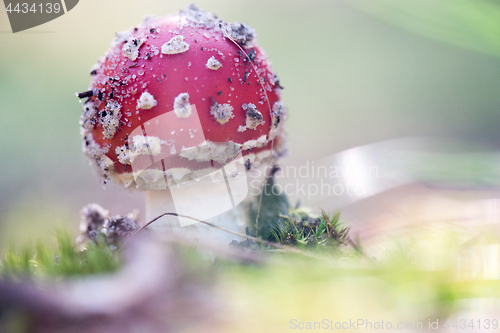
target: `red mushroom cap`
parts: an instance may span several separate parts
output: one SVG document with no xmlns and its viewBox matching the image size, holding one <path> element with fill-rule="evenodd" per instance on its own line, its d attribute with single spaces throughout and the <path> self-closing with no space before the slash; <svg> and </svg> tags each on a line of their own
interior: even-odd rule
<svg viewBox="0 0 500 333">
<path fill-rule="evenodd" d="M 77 96 L 87 99 L 83 106 L 84 111 L 81 120 L 84 151 L 94 163 L 105 182 L 111 177 L 126 187 L 138 188 L 137 175 L 146 168 L 168 174 L 174 183 L 196 178 L 210 170 L 218 169 L 242 152 L 247 169 L 265 160 L 283 155 L 285 151 L 285 136 L 282 129 L 286 113 L 280 100 L 280 84 L 264 52 L 257 44 L 254 30 L 243 23 L 225 23 L 211 13 L 190 6 L 178 15 L 156 18 L 148 18 L 139 26 L 119 34 L 105 55 L 92 69 L 90 90 Z"/>
</svg>

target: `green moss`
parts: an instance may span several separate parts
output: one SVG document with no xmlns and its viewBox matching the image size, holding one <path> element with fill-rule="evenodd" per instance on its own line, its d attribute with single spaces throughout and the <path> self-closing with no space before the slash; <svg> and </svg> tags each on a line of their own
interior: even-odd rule
<svg viewBox="0 0 500 333">
<path fill-rule="evenodd" d="M 29 248 L 25 248 L 17 251 L 12 249 L 7 251 L 0 262 L 0 278 L 17 279 L 29 277 L 42 276 L 54 277 L 63 276 L 74 276 L 110 272 L 116 270 L 120 264 L 120 260 L 116 252 L 109 248 L 106 244 L 103 237 L 99 236 L 96 242 L 88 242 L 83 250 L 74 244 L 72 237 L 67 231 L 59 230 L 56 236 L 56 247 L 46 244 L 38 243 L 33 250 Z"/>
</svg>

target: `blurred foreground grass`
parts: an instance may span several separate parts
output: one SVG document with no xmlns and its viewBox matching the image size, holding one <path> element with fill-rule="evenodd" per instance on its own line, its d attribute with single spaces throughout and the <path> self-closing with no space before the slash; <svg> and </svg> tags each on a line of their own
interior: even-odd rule
<svg viewBox="0 0 500 333">
<path fill-rule="evenodd" d="M 31 277 L 47 277 L 55 279 L 63 277 L 112 272 L 119 267 L 119 259 L 115 253 L 100 239 L 95 242 L 90 242 L 83 251 L 79 247 L 75 245 L 73 240 L 69 233 L 63 230 L 58 230 L 56 238 L 56 245 L 46 244 L 39 242 L 34 249 L 27 247 L 22 250 L 11 249 L 5 252 L 3 259 L 0 263 L 0 275 L 5 279 L 15 279 Z"/>
<path fill-rule="evenodd" d="M 427 225 L 380 237 L 378 241 L 363 249 L 366 256 L 340 239 L 336 246 L 327 247 L 323 241 L 307 247 L 304 241 L 286 242 L 288 238 L 276 237 L 284 244 L 295 244 L 300 250 L 299 254 L 270 247 L 265 251 L 248 248 L 242 252 L 258 261 L 238 260 L 226 253 L 215 254 L 215 262 L 199 255 L 193 247 L 179 244 L 173 246 L 181 249 L 177 257 L 182 267 L 189 267 L 190 275 L 209 281 L 218 300 L 223 302 L 223 309 L 215 317 L 218 332 L 283 332 L 294 328 L 297 324 L 356 321 L 403 323 L 421 323 L 426 329 L 429 321 L 462 318 L 474 319 L 483 318 L 495 319 L 500 293 L 499 269 L 500 243 L 495 230 L 448 223 Z M 35 247 L 35 251 L 6 252 L 0 268 L 4 280 L 30 276 L 37 281 L 54 279 L 61 282 L 70 277 L 99 273 L 111 273 L 121 268 L 120 257 L 101 241 L 89 244 L 83 253 L 73 243 L 68 233 L 58 232 L 57 237 L 58 247 L 40 245 Z M 293 228 L 301 224 L 293 222 L 293 226 L 280 232 L 296 237 L 297 233 Z M 338 214 L 330 220 L 338 224 Z M 324 217 L 319 224 L 326 230 Z M 173 244 L 164 244 L 165 249 Z M 230 251 L 238 251 L 230 246 Z"/>
</svg>

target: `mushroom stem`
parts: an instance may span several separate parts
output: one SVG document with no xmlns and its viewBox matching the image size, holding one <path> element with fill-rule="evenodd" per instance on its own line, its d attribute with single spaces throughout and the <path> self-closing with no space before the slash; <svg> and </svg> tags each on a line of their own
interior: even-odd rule
<svg viewBox="0 0 500 333">
<path fill-rule="evenodd" d="M 213 224 L 238 233 L 244 233 L 245 225 L 245 221 L 243 211 L 240 207 L 231 207 L 221 202 L 216 205 L 217 197 L 222 189 L 226 190 L 226 184 L 221 183 L 219 184 L 204 185 L 189 186 L 179 189 L 180 188 L 151 191 L 146 191 L 146 223 L 167 212 L 173 212 L 207 221 Z M 202 224 L 186 218 L 174 216 L 163 216 L 152 224 L 151 228 L 160 232 L 170 232 L 189 240 L 193 240 L 197 239 L 206 244 L 211 245 L 227 245 L 233 240 L 243 240 L 239 237 L 207 225 Z"/>
<path fill-rule="evenodd" d="M 162 214 L 168 212 L 176 212 L 175 206 L 173 202 L 171 194 L 168 188 L 164 190 L 156 190 L 146 191 L 145 204 L 145 222 L 147 223 Z M 155 222 L 151 227 L 158 228 L 163 228 L 164 226 L 168 227 L 172 229 L 176 228 L 180 228 L 179 219 L 175 216 L 164 216 Z"/>
</svg>

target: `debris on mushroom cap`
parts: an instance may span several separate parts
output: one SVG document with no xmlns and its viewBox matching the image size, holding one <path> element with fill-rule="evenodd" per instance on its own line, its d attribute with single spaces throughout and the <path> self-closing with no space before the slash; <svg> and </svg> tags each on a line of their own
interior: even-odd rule
<svg viewBox="0 0 500 333">
<path fill-rule="evenodd" d="M 174 111 L 177 117 L 182 118 L 186 118 L 190 116 L 191 112 L 191 107 L 189 103 L 189 94 L 187 93 L 180 93 L 179 95 L 175 97 L 174 102 Z"/>
<path fill-rule="evenodd" d="M 93 127 L 97 122 L 96 114 L 96 110 L 94 106 L 90 103 L 86 103 L 83 108 L 84 111 L 80 119 L 80 125 L 87 130 L 89 130 L 93 128 Z"/>
<path fill-rule="evenodd" d="M 120 146 L 116 147 L 115 152 L 117 156 L 118 161 L 123 164 L 131 165 L 137 156 L 142 155 L 146 155 L 155 156 L 160 154 L 161 150 L 161 141 L 158 137 L 148 136 L 143 136 L 137 135 L 132 138 L 132 142 L 126 146 Z"/>
<path fill-rule="evenodd" d="M 91 83 L 89 89 L 77 96 L 85 98 L 80 124 L 84 141 L 83 150 L 97 168 L 98 173 L 106 182 L 111 178 L 129 188 L 136 188 L 137 161 L 158 161 L 170 156 L 164 167 L 165 181 L 170 184 L 181 176 L 185 179 L 198 176 L 210 168 L 216 168 L 213 163 L 228 163 L 239 154 L 259 154 L 263 151 L 273 149 L 275 153 L 268 154 L 268 159 L 280 156 L 285 140 L 283 124 L 287 115 L 280 100 L 280 84 L 264 52 L 258 45 L 255 31 L 245 24 L 224 22 L 211 12 L 205 12 L 192 5 L 178 14 L 160 18 L 149 17 L 140 25 L 118 34 L 106 54 L 91 68 Z M 160 181 L 160 169 L 144 172 L 141 181 Z M 175 119 L 160 123 L 162 116 L 171 113 Z M 194 133 L 193 120 L 199 121 L 198 133 Z M 191 170 L 186 175 L 179 170 Z M 192 137 L 198 141 L 189 144 Z"/>
<path fill-rule="evenodd" d="M 285 109 L 282 102 L 280 101 L 276 101 L 273 106 L 272 109 L 272 127 L 270 131 L 269 139 L 273 141 L 275 137 L 280 134 L 280 128 L 286 118 L 286 114 Z"/>
<path fill-rule="evenodd" d="M 250 140 L 244 143 L 242 147 L 243 150 L 249 150 L 253 148 L 259 148 L 263 147 L 268 143 L 266 135 L 262 135 L 262 136 L 257 139 L 258 140 Z"/>
<path fill-rule="evenodd" d="M 109 157 L 106 155 L 110 149 L 107 147 L 101 147 L 93 138 L 92 133 L 86 132 L 83 127 L 81 130 L 81 135 L 83 139 L 82 149 L 87 156 L 94 164 L 97 172 L 99 176 L 103 179 L 103 183 L 106 184 L 110 178 L 110 174 L 113 170 L 112 171 L 113 164 Z"/>
<path fill-rule="evenodd" d="M 199 162 L 204 161 L 209 161 L 213 160 L 219 163 L 225 163 L 229 159 L 233 159 L 240 151 L 242 145 L 230 141 L 226 143 L 218 143 L 207 141 L 197 147 L 183 148 L 179 155 L 190 160 L 195 160 Z"/>
<path fill-rule="evenodd" d="M 219 69 L 222 65 L 214 56 L 213 56 L 209 58 L 206 64 L 206 67 L 210 69 L 215 70 Z"/>
<path fill-rule="evenodd" d="M 184 38 L 182 35 L 178 35 L 171 38 L 167 43 L 163 44 L 161 49 L 163 54 L 176 54 L 186 52 L 189 48 L 190 45 L 188 43 L 184 42 Z"/>
<path fill-rule="evenodd" d="M 117 147 L 116 147 L 115 151 L 119 162 L 123 164 L 128 164 L 128 165 L 132 164 L 131 156 L 130 155 L 130 151 L 128 147 L 124 146 L 119 146 Z"/>
<path fill-rule="evenodd" d="M 113 137 L 119 125 L 119 121 L 121 116 L 120 112 L 121 106 L 117 103 L 113 101 L 108 101 L 105 108 L 101 113 L 100 120 L 103 130 L 103 134 L 105 138 L 109 139 Z"/>
<path fill-rule="evenodd" d="M 278 117 L 282 116 L 284 113 L 283 105 L 282 102 L 278 101 L 276 101 L 273 106 L 272 109 L 272 115 Z M 277 126 L 277 124 L 273 124 L 276 126 Z M 279 120 L 278 121 L 279 123 Z"/>
<path fill-rule="evenodd" d="M 227 104 L 223 104 L 215 103 L 210 107 L 210 112 L 220 124 L 224 124 L 230 120 L 232 118 L 234 118 L 233 112 L 232 112 L 234 109 L 231 105 Z"/>
<path fill-rule="evenodd" d="M 190 4 L 185 10 L 181 10 L 180 13 L 183 16 L 197 27 L 209 29 L 213 28 L 217 22 L 217 17 L 214 13 L 202 11 L 197 8 L 194 4 Z"/>
<path fill-rule="evenodd" d="M 229 33 L 232 38 L 242 46 L 246 48 L 250 48 L 254 46 L 254 43 L 256 39 L 256 34 L 254 29 L 243 23 L 234 22 L 228 25 Z"/>
<path fill-rule="evenodd" d="M 157 105 L 157 103 L 153 96 L 154 95 L 152 95 L 146 91 L 142 93 L 138 101 L 137 102 L 137 109 L 150 109 L 155 106 Z"/>
<path fill-rule="evenodd" d="M 250 129 L 256 129 L 257 126 L 265 123 L 265 122 L 262 115 L 257 109 L 257 107 L 253 104 L 251 103 L 245 104 L 246 103 L 242 104 L 242 108 L 246 111 L 246 127 Z"/>
<path fill-rule="evenodd" d="M 144 42 L 146 40 L 134 37 L 124 44 L 122 50 L 124 57 L 126 57 L 133 61 L 135 61 L 138 57 L 139 53 L 139 49 Z"/>
<path fill-rule="evenodd" d="M 151 156 L 158 155 L 161 151 L 161 143 L 159 137 L 145 136 L 134 136 L 132 140 L 132 149 L 134 154 L 138 155 L 142 154 L 143 155 L 153 155 Z"/>
</svg>

